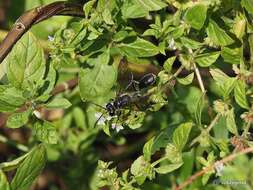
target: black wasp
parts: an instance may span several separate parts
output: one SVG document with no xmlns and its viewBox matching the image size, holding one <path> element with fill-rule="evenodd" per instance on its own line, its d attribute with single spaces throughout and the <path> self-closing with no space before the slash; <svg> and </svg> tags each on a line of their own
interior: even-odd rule
<svg viewBox="0 0 253 190">
<path fill-rule="evenodd" d="M 135 104 L 136 106 L 136 103 L 142 96 L 140 92 L 141 90 L 153 85 L 156 81 L 156 75 L 155 75 L 152 73 L 147 73 L 149 74 L 145 74 L 141 79 L 137 81 L 133 79 L 133 75 L 131 75 L 132 77 L 130 82 L 127 86 L 125 90 L 125 91 L 132 86 L 134 90 L 133 91 L 132 93 L 126 93 L 116 96 L 116 98 L 110 102 L 105 105 L 105 107 L 95 104 L 96 105 L 101 108 L 105 110 L 109 115 L 111 117 L 120 115 L 122 110 L 123 109 L 131 105 L 131 104 Z M 98 118 L 95 125 L 96 125 L 103 116 L 105 114 L 101 114 Z"/>
<path fill-rule="evenodd" d="M 109 103 L 107 103 L 105 107 L 110 116 L 118 115 L 117 114 L 117 113 L 119 110 L 128 106 L 134 101 L 132 100 L 136 98 L 135 97 L 140 96 L 139 93 L 140 90 L 148 87 L 153 85 L 154 84 L 156 80 L 156 76 L 152 73 L 147 73 L 149 74 L 146 74 L 138 81 L 133 80 L 133 76 L 130 83 L 127 87 L 128 89 L 132 84 L 135 90 L 134 97 L 130 95 L 131 94 L 123 94 L 117 97 L 116 98 L 115 100 Z"/>
</svg>

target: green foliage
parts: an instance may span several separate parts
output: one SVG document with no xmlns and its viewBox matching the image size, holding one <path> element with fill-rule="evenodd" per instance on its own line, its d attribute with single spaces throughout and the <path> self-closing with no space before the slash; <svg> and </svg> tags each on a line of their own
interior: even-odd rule
<svg viewBox="0 0 253 190">
<path fill-rule="evenodd" d="M 29 188 L 35 179 L 40 173 L 43 168 L 44 168 L 46 160 L 46 152 L 44 145 L 39 145 L 33 149 L 24 160 L 17 169 L 17 171 L 11 183 L 11 189 L 16 190 L 16 189 L 25 190 Z"/>
<path fill-rule="evenodd" d="M 189 177 L 242 148 L 252 146 L 252 121 L 253 109 L 252 105 L 253 25 L 253 4 L 251 0 L 203 0 L 199 1 L 185 0 L 91 0 L 85 2 L 83 6 L 84 18 L 73 19 L 65 18 L 47 20 L 31 29 L 34 34 L 28 32 L 16 43 L 13 49 L 1 65 L 0 88 L 0 111 L 9 116 L 6 123 L 9 131 L 27 129 L 26 146 L 32 149 L 27 153 L 18 153 L 17 158 L 11 157 L 0 165 L 0 189 L 24 190 L 29 189 L 36 178 L 43 170 L 47 160 L 47 169 L 59 177 L 68 189 L 93 190 L 104 188 L 115 190 L 164 189 L 171 189 L 177 184 L 181 184 Z M 252 160 L 248 155 L 225 164 L 222 169 L 215 167 L 209 170 L 189 185 L 186 189 L 208 189 L 215 190 L 250 189 L 252 185 Z M 110 116 L 104 105 L 118 98 L 120 94 L 127 94 L 131 98 L 129 105 L 116 112 L 116 116 Z M 156 73 L 155 83 L 146 88 L 139 89 L 137 81 L 148 72 Z M 26 0 L 24 5 L 25 9 L 53 2 L 52 0 L 34 1 Z M 1 140 L 22 151 L 22 144 L 0 137 Z M 244 186 L 223 185 L 230 180 L 245 182 Z M 57 185 L 49 183 L 47 189 L 60 189 Z M 15 176 L 8 181 L 6 176 L 11 170 Z M 39 40 L 44 39 L 46 52 L 39 43 Z M 132 73 L 134 81 L 130 82 Z M 49 40 L 45 41 L 50 33 Z"/>
</svg>

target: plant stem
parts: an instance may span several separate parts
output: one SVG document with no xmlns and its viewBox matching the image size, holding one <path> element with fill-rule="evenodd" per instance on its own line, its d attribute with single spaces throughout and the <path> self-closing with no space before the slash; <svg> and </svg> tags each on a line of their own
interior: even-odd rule
<svg viewBox="0 0 253 190">
<path fill-rule="evenodd" d="M 69 15 L 81 17 L 84 17 L 83 8 L 82 4 L 77 4 L 68 2 L 60 1 L 59 2 L 55 2 L 47 5 L 38 7 L 30 10 L 26 12 L 18 18 L 10 32 L 9 31 L 7 35 L 0 45 L 0 64 L 9 53 L 18 40 L 35 24 L 36 24 L 49 18 L 56 15 Z"/>
<path fill-rule="evenodd" d="M 2 135 L 0 135 L 0 142 L 8 144 L 12 146 L 13 146 L 19 150 L 23 151 L 24 152 L 28 152 L 29 150 L 30 149 L 26 146 L 22 144 L 17 143 L 11 140 L 10 140 L 4 136 Z"/>
<path fill-rule="evenodd" d="M 169 80 L 170 80 L 177 77 L 182 71 L 184 68 L 184 67 L 182 64 L 175 73 L 171 76 Z"/>
<path fill-rule="evenodd" d="M 0 42 L 5 38 L 8 33 L 8 32 L 4 30 L 0 30 Z"/>
<path fill-rule="evenodd" d="M 246 137 L 248 132 L 251 125 L 251 122 L 248 122 L 244 131 L 243 132 L 242 137 Z"/>
<path fill-rule="evenodd" d="M 166 158 L 168 157 L 163 157 L 157 160 L 151 164 L 151 167 L 154 167 L 158 164 L 164 160 L 168 159 Z"/>
<path fill-rule="evenodd" d="M 193 64 L 195 73 L 197 77 L 198 82 L 200 86 L 202 92 L 205 93 L 206 92 L 202 78 L 200 74 L 200 72 L 198 68 L 194 62 Z"/>
<path fill-rule="evenodd" d="M 220 118 L 221 116 L 221 114 L 217 114 L 210 124 L 207 128 L 208 129 L 206 129 L 209 133 L 210 131 Z"/>
<path fill-rule="evenodd" d="M 174 188 L 174 190 L 181 190 L 192 183 L 195 180 L 199 177 L 210 171 L 214 169 L 216 165 L 221 164 L 223 164 L 231 161 L 237 157 L 241 155 L 246 154 L 252 152 L 253 152 L 253 147 L 249 147 L 249 148 L 244 149 L 241 151 L 236 153 L 230 154 L 230 155 L 226 157 L 221 160 L 217 161 L 213 164 L 207 167 L 191 176 L 185 181 L 180 185 Z"/>
</svg>

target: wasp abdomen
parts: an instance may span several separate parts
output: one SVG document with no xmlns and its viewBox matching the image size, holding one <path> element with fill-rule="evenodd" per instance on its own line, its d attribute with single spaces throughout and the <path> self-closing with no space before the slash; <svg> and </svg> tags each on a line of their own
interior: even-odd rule
<svg viewBox="0 0 253 190">
<path fill-rule="evenodd" d="M 154 84 L 156 80 L 156 76 L 154 74 L 150 73 L 149 73 L 145 75 L 139 80 L 139 85 L 138 83 L 139 89 L 141 89 L 145 88 Z"/>
</svg>

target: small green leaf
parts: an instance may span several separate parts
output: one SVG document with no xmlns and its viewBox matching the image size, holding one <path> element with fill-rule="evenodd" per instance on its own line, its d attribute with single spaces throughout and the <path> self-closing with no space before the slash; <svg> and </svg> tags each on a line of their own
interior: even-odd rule
<svg viewBox="0 0 253 190">
<path fill-rule="evenodd" d="M 233 134 L 237 136 L 238 134 L 237 127 L 235 121 L 234 114 L 234 110 L 232 109 L 226 112 L 226 125 L 228 130 Z"/>
<path fill-rule="evenodd" d="M 182 36 L 180 39 L 182 43 L 182 45 L 183 45 L 188 48 L 193 50 L 195 49 L 199 49 L 202 45 L 203 47 L 203 43 L 201 43 L 192 39 L 185 37 Z"/>
<path fill-rule="evenodd" d="M 183 78 L 177 78 L 177 80 L 180 84 L 184 85 L 188 85 L 192 83 L 194 77 L 194 73 L 192 73 L 187 76 Z"/>
<path fill-rule="evenodd" d="M 24 104 L 26 100 L 23 96 L 23 91 L 20 90 L 14 87 L 10 87 L 6 85 L 0 85 L 0 111 L 3 112 L 10 112 L 14 111 L 18 108 L 19 108 Z"/>
<path fill-rule="evenodd" d="M 237 48 L 222 47 L 224 48 L 221 49 L 221 55 L 224 60 L 224 62 L 232 64 L 240 64 L 241 59 L 242 55 L 242 49 L 241 47 Z"/>
<path fill-rule="evenodd" d="M 39 141 L 50 144 L 56 144 L 58 140 L 58 136 L 56 128 L 50 122 L 44 121 L 39 121 L 35 123 L 33 128 L 33 132 L 35 136 Z"/>
<path fill-rule="evenodd" d="M 134 2 L 145 9 L 145 10 L 150 11 L 156 11 L 161 9 L 167 6 L 167 4 L 160 0 L 133 0 L 133 2 Z"/>
<path fill-rule="evenodd" d="M 178 149 L 177 146 L 171 143 L 168 143 L 165 150 L 165 157 L 172 163 L 181 163 L 182 161 L 182 154 L 181 150 Z"/>
<path fill-rule="evenodd" d="M 86 127 L 85 126 L 85 118 L 84 111 L 79 107 L 75 107 L 73 110 L 72 115 L 73 113 L 73 117 L 77 126 L 77 127 L 82 128 Z"/>
<path fill-rule="evenodd" d="M 225 29 L 224 31 L 221 27 L 220 28 L 216 22 L 210 19 L 209 22 L 207 29 L 207 32 L 208 36 L 215 45 L 224 46 L 226 46 L 231 44 L 235 41 L 226 33 Z"/>
<path fill-rule="evenodd" d="M 7 123 L 7 127 L 12 128 L 17 128 L 21 127 L 27 123 L 29 119 L 30 113 L 31 115 L 31 111 L 30 109 L 24 112 L 18 113 L 14 113 L 8 118 Z"/>
<path fill-rule="evenodd" d="M 194 29 L 199 30 L 202 28 L 205 22 L 207 13 L 207 7 L 203 4 L 197 4 L 187 10 L 184 17 L 185 21 L 193 27 Z"/>
<path fill-rule="evenodd" d="M 142 124 L 145 118 L 145 114 L 146 116 L 145 112 L 139 111 L 132 111 L 131 115 L 129 116 L 125 122 L 128 126 L 128 127 L 132 129 L 136 129 L 142 126 Z"/>
<path fill-rule="evenodd" d="M 122 15 L 124 19 L 131 19 L 144 17 L 148 15 L 148 11 L 145 8 L 138 4 L 133 3 L 131 0 L 125 0 L 123 3 L 123 5 L 121 9 Z"/>
<path fill-rule="evenodd" d="M 87 3 L 85 3 L 83 8 L 85 15 L 85 16 L 87 19 L 92 9 L 94 4 L 96 1 L 97 0 L 92 0 L 88 1 Z"/>
<path fill-rule="evenodd" d="M 53 100 L 46 104 L 46 108 L 53 109 L 61 108 L 65 109 L 69 108 L 72 104 L 65 98 L 54 98 Z"/>
<path fill-rule="evenodd" d="M 132 57 L 150 57 L 158 54 L 159 52 L 159 48 L 151 43 L 151 42 L 145 40 L 140 38 L 138 38 L 133 42 L 125 44 L 127 43 L 125 43 L 119 44 L 118 47 L 124 55 Z"/>
<path fill-rule="evenodd" d="M 155 171 L 160 174 L 164 174 L 169 173 L 177 169 L 183 165 L 183 162 L 179 162 L 181 163 L 175 163 L 171 164 L 163 165 L 157 168 L 155 168 Z"/>
<path fill-rule="evenodd" d="M 113 21 L 111 13 L 109 9 L 107 8 L 106 7 L 102 14 L 104 20 L 106 24 L 111 25 L 115 24 L 114 23 L 114 21 Z"/>
<path fill-rule="evenodd" d="M 175 62 L 176 56 L 174 56 L 169 58 L 165 61 L 165 62 L 163 66 L 163 67 L 165 70 L 165 71 L 170 73 L 174 62 Z"/>
<path fill-rule="evenodd" d="M 190 122 L 186 123 L 184 123 L 179 126 L 175 130 L 173 134 L 172 140 L 175 146 L 181 151 L 182 151 L 184 147 L 187 142 L 192 126 L 192 123 Z"/>
<path fill-rule="evenodd" d="M 243 37 L 246 33 L 245 34 L 247 23 L 247 21 L 243 14 L 238 14 L 235 19 L 235 22 L 233 26 L 233 31 L 237 38 L 242 39 Z"/>
<path fill-rule="evenodd" d="M 208 67 L 214 63 L 215 63 L 215 62 L 218 58 L 220 56 L 220 52 L 209 52 L 211 53 L 206 53 L 198 55 L 195 58 L 195 60 L 198 64 L 199 65 L 202 67 Z"/>
<path fill-rule="evenodd" d="M 253 15 L 253 1 L 251 0 L 242 0 L 241 3 L 242 7 L 244 7 L 249 13 Z"/>
<path fill-rule="evenodd" d="M 43 100 L 44 99 L 43 96 L 49 96 L 49 95 L 52 91 L 55 85 L 57 76 L 56 70 L 54 68 L 52 64 L 50 64 L 49 69 L 47 73 L 47 74 L 44 79 L 44 83 L 42 87 L 39 90 L 39 91 L 41 95 L 42 96 L 39 96 L 36 100 L 40 101 L 40 97 Z M 47 100 L 48 99 L 44 100 L 47 101 Z"/>
<path fill-rule="evenodd" d="M 27 32 L 15 45 L 11 52 L 5 60 L 7 63 L 7 73 L 8 79 L 12 85 L 18 88 L 24 89 L 28 89 L 32 90 L 38 85 L 43 78 L 46 69 L 45 64 L 45 59 L 44 55 L 43 50 L 39 45 L 36 38 L 29 32 Z"/>
<path fill-rule="evenodd" d="M 116 68 L 112 65 L 108 65 L 100 63 L 98 63 L 92 68 L 86 68 L 81 70 L 80 75 L 79 86 L 81 97 L 85 100 L 93 100 L 93 99 L 103 95 L 108 92 L 113 86 L 116 81 L 117 77 L 117 72 Z"/>
<path fill-rule="evenodd" d="M 194 113 L 195 117 L 196 123 L 200 126 L 202 122 L 202 112 L 204 108 L 205 104 L 205 95 L 207 94 L 203 93 L 202 96 L 200 96 L 197 102 L 197 105 Z"/>
<path fill-rule="evenodd" d="M 28 152 L 27 154 L 25 154 L 11 161 L 7 162 L 0 163 L 0 170 L 6 171 L 10 171 L 16 169 L 23 161 L 29 154 Z"/>
<path fill-rule="evenodd" d="M 228 98 L 229 94 L 231 93 L 235 86 L 236 82 L 236 78 L 234 77 L 230 77 L 228 76 L 219 69 L 217 68 L 212 68 L 214 69 L 210 69 L 210 73 L 214 79 L 216 83 L 220 89 L 222 93 L 222 95 L 224 99 Z"/>
<path fill-rule="evenodd" d="M 10 190 L 9 182 L 8 181 L 5 175 L 1 169 L 0 172 L 0 190 Z"/>
<path fill-rule="evenodd" d="M 145 160 L 150 161 L 151 155 L 152 155 L 161 148 L 167 146 L 168 142 L 170 142 L 172 130 L 171 128 L 168 129 L 161 132 L 155 137 L 152 138 L 144 145 L 143 152 Z"/>
<path fill-rule="evenodd" d="M 135 160 L 131 166 L 130 172 L 134 175 L 135 179 L 139 185 L 143 184 L 146 178 L 152 179 L 154 176 L 153 168 L 152 168 L 150 163 L 145 160 L 143 156 L 140 156 Z"/>
<path fill-rule="evenodd" d="M 46 150 L 44 145 L 40 144 L 34 148 L 33 149 L 21 164 L 18 168 L 16 173 L 11 183 L 11 189 L 14 190 L 28 190 L 31 185 L 33 182 L 41 172 L 45 165 L 46 161 Z"/>
<path fill-rule="evenodd" d="M 118 32 L 113 36 L 113 40 L 116 42 L 119 42 L 123 40 L 127 37 L 128 37 L 129 33 L 127 31 L 123 30 Z"/>
<path fill-rule="evenodd" d="M 235 89 L 234 90 L 235 100 L 239 106 L 240 105 L 242 108 L 249 109 L 249 105 L 246 97 L 246 89 L 245 82 L 241 80 L 237 80 L 236 83 Z"/>
</svg>

